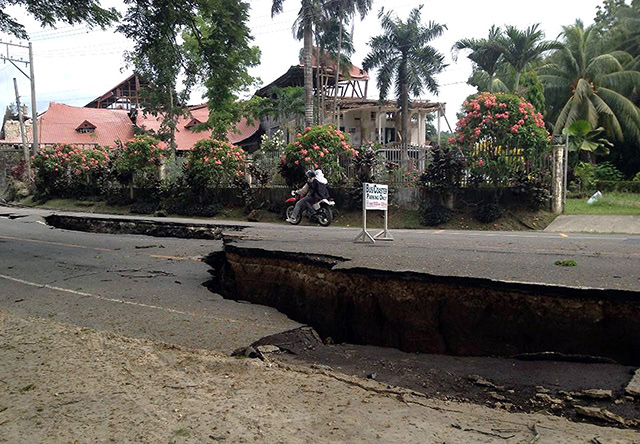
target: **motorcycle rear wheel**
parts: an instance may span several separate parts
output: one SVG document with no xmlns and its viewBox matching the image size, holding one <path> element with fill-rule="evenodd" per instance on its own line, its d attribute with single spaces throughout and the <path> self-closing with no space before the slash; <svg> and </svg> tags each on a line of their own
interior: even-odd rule
<svg viewBox="0 0 640 444">
<path fill-rule="evenodd" d="M 292 216 L 294 209 L 294 205 L 290 205 L 292 206 L 287 207 L 285 214 L 287 219 L 293 218 L 292 217 Z M 302 216 L 300 213 L 297 218 L 296 218 L 294 222 L 288 222 L 291 223 L 292 225 L 296 225 L 300 223 L 302 218 Z"/>
<path fill-rule="evenodd" d="M 325 206 L 322 206 L 317 212 L 316 216 L 315 216 L 318 222 L 321 226 L 325 227 L 330 225 L 332 220 L 332 216 L 331 209 Z"/>
</svg>

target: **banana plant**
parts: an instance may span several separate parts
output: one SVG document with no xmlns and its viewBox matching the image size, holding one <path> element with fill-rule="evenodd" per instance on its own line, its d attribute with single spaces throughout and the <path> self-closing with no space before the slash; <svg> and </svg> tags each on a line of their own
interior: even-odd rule
<svg viewBox="0 0 640 444">
<path fill-rule="evenodd" d="M 602 126 L 592 130 L 591 124 L 585 120 L 579 120 L 572 123 L 570 126 L 563 129 L 563 135 L 569 136 L 569 151 L 577 153 L 579 158 L 582 155 L 591 160 L 591 156 L 601 156 L 608 155 L 613 144 L 605 138 L 600 137 L 605 130 Z"/>
</svg>

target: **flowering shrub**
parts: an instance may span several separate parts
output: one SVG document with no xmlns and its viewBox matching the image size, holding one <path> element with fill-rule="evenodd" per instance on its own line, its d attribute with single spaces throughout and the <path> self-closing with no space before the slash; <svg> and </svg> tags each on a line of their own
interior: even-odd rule
<svg viewBox="0 0 640 444">
<path fill-rule="evenodd" d="M 308 170 L 321 168 L 330 182 L 334 183 L 340 180 L 343 170 L 339 162 L 340 156 L 345 155 L 349 158 L 357 157 L 358 152 L 350 146 L 346 137 L 341 131 L 330 125 L 307 127 L 303 132 L 296 134 L 296 140 L 287 146 L 281 160 L 279 171 L 286 181 L 288 186 L 295 186 L 303 182 L 305 178 L 304 172 Z"/>
<path fill-rule="evenodd" d="M 134 186 L 147 190 L 155 188 L 158 183 L 159 169 L 163 162 L 168 156 L 169 150 L 156 139 L 146 135 L 138 135 L 119 146 L 121 147 L 117 150 L 114 162 L 115 169 L 119 176 L 118 178 L 121 183 L 129 183 L 130 193 L 130 198 L 133 200 Z"/>
<path fill-rule="evenodd" d="M 158 140 L 152 137 L 144 135 L 139 135 L 131 139 L 121 146 L 115 165 L 116 169 L 121 173 L 131 175 L 150 173 L 155 173 L 164 160 L 168 155 L 168 151 L 166 147 L 162 146 Z"/>
<path fill-rule="evenodd" d="M 110 158 L 110 154 L 107 148 L 95 146 L 78 146 L 65 144 L 52 147 L 46 147 L 40 150 L 37 155 L 33 156 L 33 165 L 36 170 L 35 185 L 38 192 L 45 195 L 51 195 L 75 197 L 79 195 L 86 195 L 98 193 L 98 182 L 100 177 L 105 171 Z"/>
<path fill-rule="evenodd" d="M 485 92 L 469 97 L 463 104 L 463 114 L 457 124 L 455 135 L 449 141 L 468 152 L 476 150 L 478 142 L 483 142 L 493 147 L 502 147 L 503 150 L 522 149 L 528 154 L 540 153 L 547 148 L 550 136 L 546 129 L 542 116 L 530 103 L 515 95 L 506 93 L 498 93 L 494 94 Z"/>
<path fill-rule="evenodd" d="M 232 183 L 235 178 L 243 177 L 246 158 L 245 153 L 242 148 L 233 145 L 227 141 L 222 141 L 211 139 L 203 139 L 196 143 L 191 151 L 188 153 L 184 171 L 187 182 L 195 192 L 201 193 L 208 189 L 219 187 L 223 183 Z"/>
</svg>

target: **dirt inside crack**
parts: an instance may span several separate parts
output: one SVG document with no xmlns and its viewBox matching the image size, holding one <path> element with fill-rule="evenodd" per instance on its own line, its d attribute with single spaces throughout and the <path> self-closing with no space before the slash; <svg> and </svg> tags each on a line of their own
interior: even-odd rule
<svg viewBox="0 0 640 444">
<path fill-rule="evenodd" d="M 576 407 L 587 406 L 612 412 L 623 419 L 617 426 L 636 427 L 640 418 L 640 402 L 626 396 L 624 389 L 638 363 L 640 340 L 634 328 L 640 327 L 640 307 L 632 294 L 490 282 L 480 279 L 447 278 L 349 269 L 338 257 L 317 257 L 247 248 L 231 243 L 225 245 L 225 250 L 204 260 L 212 266 L 209 289 L 226 297 L 274 307 L 297 321 L 311 325 L 326 342 L 296 339 L 296 331 L 264 339 L 254 345 L 274 345 L 288 352 L 279 354 L 276 359 L 286 362 L 325 365 L 342 372 L 408 388 L 442 400 L 468 401 L 510 411 L 545 412 L 579 421 L 598 422 L 602 420 L 577 414 Z M 523 359 L 509 359 L 517 354 Z"/>
</svg>

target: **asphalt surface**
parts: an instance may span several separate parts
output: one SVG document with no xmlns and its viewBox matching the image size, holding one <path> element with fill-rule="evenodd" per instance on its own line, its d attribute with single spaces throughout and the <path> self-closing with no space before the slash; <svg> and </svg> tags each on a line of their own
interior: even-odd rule
<svg viewBox="0 0 640 444">
<path fill-rule="evenodd" d="M 188 223 L 208 223 L 220 226 L 246 226 L 241 232 L 226 233 L 238 246 L 288 252 L 329 255 L 345 259 L 337 268 L 366 268 L 396 271 L 407 271 L 445 276 L 477 277 L 503 281 L 566 286 L 640 291 L 640 235 L 626 234 L 591 234 L 563 232 L 512 232 L 425 230 L 395 230 L 391 232 L 395 240 L 390 242 L 379 241 L 374 244 L 359 244 L 352 242 L 361 229 L 334 227 L 324 228 L 302 224 L 298 226 L 280 224 L 224 222 L 201 219 L 136 217 L 99 215 L 134 220 L 138 219 Z M 53 213 L 45 210 L 19 209 L 0 206 L 0 212 L 41 216 Z M 576 261 L 576 266 L 570 267 L 555 265 L 557 261 Z M 96 215 L 89 214 L 56 212 L 62 214 L 91 217 Z M 379 230 L 370 230 L 373 235 Z"/>
<path fill-rule="evenodd" d="M 11 220 L 0 216 L 0 310 L 6 310 L 20 316 L 40 317 L 103 331 L 114 332 L 134 337 L 146 338 L 196 348 L 213 349 L 227 353 L 267 335 L 300 326 L 272 308 L 229 301 L 211 293 L 201 285 L 209 279 L 208 268 L 199 258 L 221 248 L 221 242 L 73 232 L 49 228 L 37 214 Z"/>
<path fill-rule="evenodd" d="M 397 271 L 407 271 L 446 276 L 477 277 L 503 281 L 569 286 L 640 291 L 640 235 L 597 235 L 566 233 L 526 232 L 486 232 L 431 230 L 403 230 L 391 231 L 395 241 L 378 241 L 374 245 L 352 243 L 359 230 L 340 228 L 299 227 L 293 228 L 267 224 L 247 229 L 237 237 L 237 244 L 242 247 L 266 249 L 276 251 L 305 252 L 335 256 L 345 259 L 337 268 L 366 268 Z M 570 267 L 555 265 L 556 261 L 573 260 L 578 265 Z"/>
<path fill-rule="evenodd" d="M 202 286 L 209 279 L 208 268 L 199 258 L 223 248 L 222 241 L 213 241 L 75 232 L 48 227 L 43 220 L 48 211 L 0 207 L 0 308 L 23 317 L 47 318 L 59 322 L 195 348 L 204 348 L 228 353 L 266 336 L 285 332 L 301 326 L 272 308 L 225 300 Z M 455 232 L 439 230 L 393 231 L 394 242 L 378 242 L 374 245 L 353 244 L 357 229 L 243 223 L 246 229 L 227 233 L 237 245 L 279 251 L 325 254 L 346 259 L 336 267 L 362 267 L 564 285 L 640 290 L 639 236 L 558 234 L 534 232 Z M 511 388 L 506 398 L 525 412 L 547 408 L 536 404 L 536 386 L 546 386 L 554 394 L 559 391 L 604 388 L 620 394 L 630 378 L 631 367 L 612 365 L 563 364 L 542 362 L 531 364 L 491 358 L 469 358 L 405 354 L 393 349 L 342 344 L 320 348 L 308 356 L 291 357 L 296 363 L 322 363 L 344 372 L 409 387 L 435 397 L 495 405 L 492 391 L 475 385 L 469 375 L 478 375 Z M 613 404 L 602 405 L 628 418 L 638 418 L 637 403 Z M 574 259 L 578 267 L 558 267 L 554 262 L 563 259 Z M 187 222 L 183 219 L 161 218 L 162 221 Z M 233 226 L 239 224 L 199 221 Z"/>
</svg>

